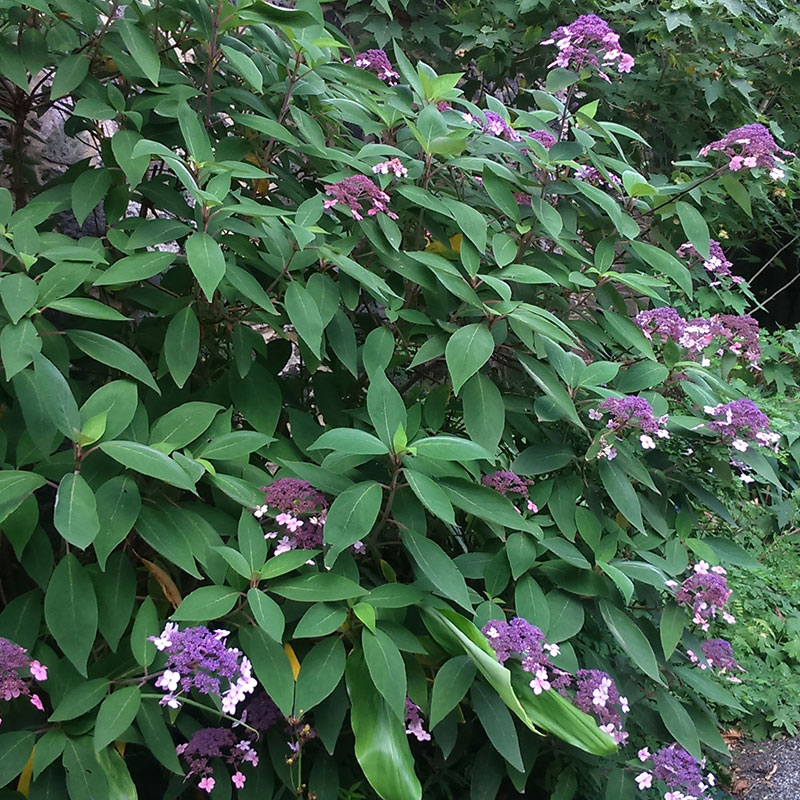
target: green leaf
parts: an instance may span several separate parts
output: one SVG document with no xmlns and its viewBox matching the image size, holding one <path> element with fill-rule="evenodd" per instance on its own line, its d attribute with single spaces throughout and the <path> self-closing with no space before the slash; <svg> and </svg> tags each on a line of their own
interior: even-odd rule
<svg viewBox="0 0 800 800">
<path fill-rule="evenodd" d="M 112 179 L 111 173 L 108 169 L 90 167 L 77 178 L 72 186 L 71 196 L 73 213 L 81 226 L 91 213 L 105 197 L 111 187 Z"/>
<path fill-rule="evenodd" d="M 68 553 L 60 561 L 51 575 L 47 588 L 44 607 L 46 624 L 51 634 L 62 651 L 79 672 L 85 677 L 87 661 L 97 633 L 98 619 L 97 601 L 91 579 L 73 554 Z"/>
<path fill-rule="evenodd" d="M 136 586 L 136 577 L 134 569 L 127 555 L 121 551 L 117 551 L 110 559 L 106 571 L 92 575 L 98 602 L 99 620 L 99 631 L 113 651 L 117 652 L 119 643 L 130 621 L 135 604 Z"/>
<path fill-rule="evenodd" d="M 209 162 L 213 160 L 213 153 L 208 134 L 197 113 L 191 108 L 187 102 L 179 102 L 177 112 L 179 126 L 189 153 L 193 161 L 197 163 Z"/>
<path fill-rule="evenodd" d="M 338 637 L 329 637 L 315 645 L 303 659 L 297 678 L 295 693 L 294 714 L 299 717 L 316 706 L 331 694 L 340 682 L 345 672 L 346 655 L 343 643 Z"/>
<path fill-rule="evenodd" d="M 138 518 L 142 503 L 138 487 L 132 477 L 123 475 L 112 478 L 100 486 L 95 495 L 97 512 L 100 525 L 99 530 L 93 542 L 95 552 L 101 569 L 105 569 L 106 560 L 111 552 L 129 533 Z"/>
<path fill-rule="evenodd" d="M 581 602 L 565 592 L 556 589 L 549 592 L 546 598 L 549 615 L 549 623 L 547 627 L 548 640 L 556 643 L 568 640 L 580 632 L 584 624 L 584 608 Z"/>
<path fill-rule="evenodd" d="M 320 550 L 304 550 L 287 551 L 269 559 L 261 570 L 260 574 L 261 578 L 267 580 L 294 571 L 309 560 L 319 554 Z"/>
<path fill-rule="evenodd" d="M 575 84 L 579 79 L 579 75 L 563 68 L 555 68 L 547 72 L 546 83 L 546 90 L 551 93 L 555 93 Z"/>
<path fill-rule="evenodd" d="M 26 471 L 8 470 L 1 470 L 0 475 L 0 522 L 4 522 L 11 513 L 20 506 L 27 497 L 35 490 L 45 485 L 46 479 L 38 474 Z"/>
<path fill-rule="evenodd" d="M 601 599 L 599 605 L 601 615 L 609 630 L 619 645 L 627 654 L 640 670 L 657 682 L 662 683 L 655 655 L 649 642 L 636 623 L 623 611 Z"/>
<path fill-rule="evenodd" d="M 285 626 L 285 618 L 280 606 L 265 593 L 256 588 L 251 588 L 247 593 L 247 597 L 254 619 L 262 630 L 273 639 L 281 643 Z"/>
<path fill-rule="evenodd" d="M 172 317 L 167 328 L 164 343 L 164 354 L 168 369 L 178 388 L 182 388 L 193 371 L 199 355 L 200 333 L 200 326 L 194 311 L 191 306 L 187 306 Z"/>
<path fill-rule="evenodd" d="M 362 596 L 367 591 L 353 581 L 335 573 L 311 573 L 295 578 L 286 579 L 272 583 L 268 587 L 269 592 L 299 602 L 323 602 L 349 599 Z"/>
<path fill-rule="evenodd" d="M 154 603 L 150 597 L 146 597 L 135 617 L 130 636 L 130 649 L 139 666 L 146 667 L 152 663 L 156 656 L 156 648 L 149 638 L 157 635 L 160 631 L 158 615 Z"/>
<path fill-rule="evenodd" d="M 206 298 L 210 303 L 213 299 L 215 290 L 225 275 L 226 269 L 225 257 L 219 245 L 211 236 L 206 233 L 198 231 L 189 236 L 185 243 L 186 254 L 189 266 Z"/>
<path fill-rule="evenodd" d="M 252 573 L 257 573 L 263 568 L 267 552 L 266 542 L 260 525 L 247 509 L 243 509 L 240 515 L 237 532 L 237 537 L 240 551 Z"/>
<path fill-rule="evenodd" d="M 95 725 L 94 742 L 94 750 L 98 752 L 116 739 L 127 730 L 134 720 L 139 709 L 141 701 L 141 693 L 138 687 L 132 686 L 118 689 L 106 698 L 99 708 Z"/>
<path fill-rule="evenodd" d="M 414 763 L 403 722 L 394 715 L 373 684 L 361 652 L 355 650 L 348 659 L 346 670 L 346 681 L 351 703 L 351 725 L 355 739 L 355 752 L 356 758 L 368 782 L 382 800 L 422 800 L 422 788 L 414 772 Z"/>
<path fill-rule="evenodd" d="M 218 436 L 208 440 L 197 452 L 197 456 L 205 459 L 226 460 L 238 459 L 249 455 L 260 448 L 273 441 L 272 437 L 253 431 L 240 430 Z"/>
<path fill-rule="evenodd" d="M 598 464 L 598 469 L 602 483 L 615 506 L 624 517 L 640 531 L 645 532 L 641 511 L 641 507 L 638 496 L 629 478 L 615 460 L 599 459 Z"/>
<path fill-rule="evenodd" d="M 681 702 L 668 692 L 658 687 L 656 697 L 657 709 L 666 728 L 673 738 L 692 755 L 699 760 L 703 758 L 696 728 L 689 714 Z"/>
<path fill-rule="evenodd" d="M 227 264 L 226 275 L 226 279 L 241 295 L 243 299 L 255 303 L 270 314 L 277 315 L 278 313 L 267 293 L 255 277 L 245 270 L 233 264 Z"/>
<path fill-rule="evenodd" d="M 505 408 L 502 396 L 496 384 L 488 376 L 478 372 L 463 385 L 462 400 L 465 428 L 470 438 L 490 452 L 495 452 L 505 429 Z"/>
<path fill-rule="evenodd" d="M 685 234 L 688 239 L 704 260 L 709 258 L 710 235 L 707 224 L 700 211 L 687 203 L 680 201 L 675 203 L 678 216 Z"/>
<path fill-rule="evenodd" d="M 451 525 L 455 525 L 455 520 L 453 508 L 447 495 L 437 483 L 426 475 L 408 468 L 404 468 L 403 473 L 410 487 L 414 493 L 427 509 L 436 516 Z"/>
<path fill-rule="evenodd" d="M 199 402 L 188 402 L 174 408 L 155 421 L 150 432 L 149 445 L 163 445 L 167 444 L 174 449 L 178 449 L 187 445 L 203 434 L 211 424 L 214 418 L 223 407 L 213 403 Z"/>
<path fill-rule="evenodd" d="M 136 716 L 136 722 L 139 729 L 149 750 L 162 765 L 172 772 L 178 775 L 184 775 L 175 750 L 175 746 L 168 728 L 164 720 L 161 707 L 154 701 L 144 700 L 141 704 Z"/>
<path fill-rule="evenodd" d="M 684 291 L 690 299 L 693 295 L 692 279 L 688 268 L 676 258 L 658 247 L 642 242 L 632 242 L 631 246 L 637 255 L 654 268 L 657 276 L 661 274 L 667 275 L 676 285 Z"/>
<path fill-rule="evenodd" d="M 3 277 L 0 281 L 0 297 L 12 323 L 16 324 L 34 305 L 38 297 L 39 289 L 35 282 L 29 277 L 23 273 L 15 273 Z"/>
<path fill-rule="evenodd" d="M 48 766 L 57 758 L 62 755 L 66 742 L 66 736 L 64 732 L 57 728 L 50 728 L 36 743 L 36 747 L 33 760 L 33 780 L 35 781 Z"/>
<path fill-rule="evenodd" d="M 407 427 L 407 415 L 405 405 L 398 391 L 382 372 L 376 372 L 371 376 L 367 392 L 367 408 L 370 419 L 380 438 L 386 445 L 391 446 L 393 442 L 395 432 L 401 427 L 404 431 Z"/>
<path fill-rule="evenodd" d="M 674 604 L 670 604 L 665 606 L 660 619 L 659 628 L 660 638 L 665 659 L 669 659 L 680 641 L 687 623 L 687 616 L 685 610 L 679 606 Z"/>
<path fill-rule="evenodd" d="M 335 498 L 327 514 L 324 529 L 324 542 L 331 546 L 325 556 L 325 565 L 331 568 L 342 551 L 368 535 L 374 525 L 381 507 L 383 493 L 380 485 L 373 481 L 366 481 L 352 486 Z"/>
<path fill-rule="evenodd" d="M 188 475 L 177 463 L 167 456 L 151 447 L 137 442 L 119 440 L 100 444 L 99 448 L 106 454 L 122 465 L 136 472 L 156 478 L 178 488 L 194 491 L 194 484 Z"/>
<path fill-rule="evenodd" d="M 401 722 L 405 717 L 405 703 L 407 682 L 404 662 L 399 650 L 390 637 L 379 628 L 373 632 L 364 627 L 362 631 L 362 644 L 365 661 L 373 684 L 383 698 L 388 708 Z"/>
<path fill-rule="evenodd" d="M 520 771 L 525 770 L 519 746 L 519 741 L 512 717 L 501 698 L 484 683 L 479 681 L 473 684 L 471 691 L 472 704 L 480 722 L 493 746 L 506 760 L 512 767 Z"/>
<path fill-rule="evenodd" d="M 214 585 L 197 588 L 185 597 L 170 618 L 180 621 L 198 621 L 205 622 L 220 619 L 229 613 L 235 605 L 240 595 L 238 591 L 225 586 Z"/>
<path fill-rule="evenodd" d="M 553 370 L 547 365 L 530 357 L 526 353 L 518 354 L 518 358 L 522 365 L 537 385 L 553 403 L 562 416 L 583 429 L 583 424 L 578 416 L 574 403 L 568 392 L 560 382 Z"/>
<path fill-rule="evenodd" d="M 474 681 L 476 671 L 474 663 L 467 655 L 452 657 L 440 667 L 435 677 L 432 691 L 429 723 L 431 728 L 435 728 L 463 698 Z"/>
<path fill-rule="evenodd" d="M 66 694 L 57 705 L 49 718 L 49 722 L 61 722 L 70 720 L 82 715 L 97 706 L 106 695 L 108 690 L 109 684 L 108 680 L 103 678 L 96 678 L 77 685 Z"/>
<path fill-rule="evenodd" d="M 124 316 L 112 308 L 98 301 L 87 298 L 65 298 L 63 299 L 54 301 L 49 304 L 50 309 L 77 316 L 87 318 L 111 321 L 128 321 L 128 318 Z"/>
<path fill-rule="evenodd" d="M 284 299 L 285 307 L 290 320 L 300 337 L 317 357 L 322 358 L 322 336 L 324 324 L 316 302 L 310 292 L 297 281 L 293 281 L 287 288 Z"/>
<path fill-rule="evenodd" d="M 80 798 L 109 797 L 110 800 L 108 781 L 93 749 L 91 736 L 82 736 L 77 738 L 68 738 L 65 747 L 63 757 L 63 764 L 66 771 L 66 785 L 71 800 L 76 800 Z"/>
<path fill-rule="evenodd" d="M 25 319 L 14 325 L 5 325 L 0 333 L 0 354 L 2 358 L 6 380 L 10 381 L 15 375 L 27 367 L 42 350 L 42 341 L 31 320 Z"/>
<path fill-rule="evenodd" d="M 22 772 L 30 757 L 33 750 L 36 738 L 34 733 L 29 731 L 11 731 L 0 734 L 0 786 L 4 786 Z"/>
<path fill-rule="evenodd" d="M 361 455 L 386 455 L 389 451 L 388 447 L 375 436 L 365 431 L 352 428 L 336 428 L 322 434 L 308 449 L 312 450 L 321 449 L 332 450 L 338 453 Z"/>
<path fill-rule="evenodd" d="M 100 529 L 95 496 L 85 479 L 78 473 L 68 473 L 61 479 L 56 496 L 53 523 L 57 531 L 71 544 L 81 549 L 86 549 L 93 541 Z"/>
<path fill-rule="evenodd" d="M 175 260 L 175 254 L 167 252 L 152 251 L 123 257 L 112 264 L 94 280 L 93 286 L 115 286 L 142 281 L 164 272 Z"/>
<path fill-rule="evenodd" d="M 321 603 L 316 603 L 311 606 L 298 623 L 293 635 L 294 639 L 305 638 L 318 638 L 332 633 L 341 627 L 347 619 L 347 612 L 344 608 Z"/>
<path fill-rule="evenodd" d="M 117 20 L 116 27 L 126 47 L 138 66 L 154 86 L 158 86 L 160 71 L 160 58 L 152 38 L 142 29 L 134 25 L 130 20 Z"/>
<path fill-rule="evenodd" d="M 146 365 L 135 353 L 124 345 L 98 333 L 92 331 L 78 330 L 69 330 L 66 336 L 82 351 L 91 358 L 103 364 L 126 373 L 140 381 L 160 394 L 159 389 Z"/>
<path fill-rule="evenodd" d="M 749 217 L 752 219 L 752 207 L 749 193 L 746 187 L 740 182 L 730 173 L 726 172 L 719 179 L 727 192 Z"/>
<path fill-rule="evenodd" d="M 226 58 L 236 72 L 243 77 L 256 93 L 261 94 L 263 90 L 263 76 L 252 59 L 240 51 L 222 44 L 221 48 Z"/>
<path fill-rule="evenodd" d="M 70 93 L 81 84 L 88 74 L 89 66 L 89 58 L 81 54 L 72 54 L 61 60 L 53 78 L 50 93 L 50 100 L 53 101 Z"/>
<path fill-rule="evenodd" d="M 489 359 L 493 353 L 495 344 L 492 335 L 486 326 L 478 323 L 462 327 L 453 334 L 448 340 L 445 351 L 446 362 L 455 394 L 459 392 L 461 388 Z"/>
<path fill-rule="evenodd" d="M 448 209 L 463 233 L 473 242 L 480 253 L 486 252 L 487 224 L 484 215 L 468 204 L 449 198 L 442 198 Z"/>
<path fill-rule="evenodd" d="M 468 461 L 482 459 L 493 461 L 493 454 L 478 444 L 469 440 L 454 436 L 444 434 L 416 440 L 409 446 L 414 448 L 419 456 L 437 460 L 454 461 Z"/>
<path fill-rule="evenodd" d="M 482 519 L 517 530 L 529 530 L 540 534 L 538 527 L 526 521 L 509 501 L 493 489 L 458 478 L 445 478 L 438 482 L 455 506 Z"/>
<path fill-rule="evenodd" d="M 286 718 L 292 714 L 295 683 L 291 664 L 283 647 L 258 628 L 252 627 L 239 628 L 239 637 L 242 649 L 252 663 L 256 676 L 264 689 L 278 706 Z"/>
<path fill-rule="evenodd" d="M 404 545 L 418 567 L 433 586 L 433 591 L 441 596 L 449 598 L 466 610 L 471 612 L 472 608 L 467 587 L 463 576 L 454 563 L 441 547 L 434 541 L 409 530 L 402 530 L 401 537 Z"/>
</svg>

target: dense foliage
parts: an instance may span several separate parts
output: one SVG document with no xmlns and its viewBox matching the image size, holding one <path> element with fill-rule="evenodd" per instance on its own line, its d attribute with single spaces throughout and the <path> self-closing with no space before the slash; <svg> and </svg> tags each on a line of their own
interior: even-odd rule
<svg viewBox="0 0 800 800">
<path fill-rule="evenodd" d="M 490 95 L 473 104 L 460 72 L 440 74 L 396 48 L 354 48 L 313 0 L 286 9 L 264 4 L 174 0 L 152 5 L 56 0 L 3 6 L 0 100 L 8 131 L 9 188 L 0 190 L 2 417 L 0 611 L 0 785 L 29 797 L 210 797 L 495 798 L 523 792 L 556 798 L 721 797 L 711 767 L 726 756 L 717 710 L 742 708 L 727 686 L 741 671 L 724 638 L 734 621 L 725 565 L 752 566 L 733 534 L 735 505 L 756 505 L 780 528 L 791 513 L 800 425 L 789 417 L 774 426 L 759 404 L 788 384 L 777 355 L 763 372 L 758 323 L 745 313 L 751 295 L 706 222 L 720 212 L 745 218 L 766 187 L 790 192 L 795 180 L 789 148 L 749 115 L 708 131 L 703 152 L 669 173 L 634 126 L 611 120 L 601 92 L 636 79 L 638 50 L 605 21 L 588 15 L 537 35 L 550 68 L 515 107 Z M 61 113 L 67 135 L 86 142 L 86 156 L 44 182 L 25 158 L 31 120 Z"/>
</svg>

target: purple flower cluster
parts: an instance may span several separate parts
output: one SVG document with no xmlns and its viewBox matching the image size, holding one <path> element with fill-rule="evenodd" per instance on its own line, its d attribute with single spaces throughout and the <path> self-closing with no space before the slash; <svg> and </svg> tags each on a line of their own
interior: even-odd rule
<svg viewBox="0 0 800 800">
<path fill-rule="evenodd" d="M 730 131 L 726 136 L 703 147 L 700 151 L 700 156 L 705 156 L 712 151 L 720 151 L 729 157 L 728 168 L 732 171 L 737 171 L 743 168 L 752 168 L 761 167 L 769 169 L 770 178 L 777 179 L 783 178 L 785 173 L 779 165 L 786 162 L 776 154 L 792 157 L 796 154 L 779 147 L 766 127 L 758 123 L 753 123 Z"/>
<path fill-rule="evenodd" d="M 646 747 L 639 750 L 638 757 L 641 762 L 652 760 L 653 765 L 650 771 L 641 773 L 635 779 L 640 790 L 652 788 L 654 779 L 662 782 L 671 790 L 664 794 L 664 800 L 701 800 L 706 797 L 708 788 L 714 786 L 716 782 L 713 773 L 708 773 L 704 776 L 702 771 L 706 761 L 700 762 L 677 744 L 671 744 L 652 755 Z"/>
<path fill-rule="evenodd" d="M 520 133 L 511 127 L 511 125 L 498 113 L 491 111 L 484 111 L 483 118 L 467 113 L 461 114 L 465 122 L 479 125 L 483 132 L 513 142 L 518 142 L 522 141 L 522 137 Z"/>
<path fill-rule="evenodd" d="M 405 703 L 406 711 L 405 716 L 406 734 L 415 736 L 418 741 L 431 741 L 431 734 L 424 729 L 424 725 L 420 708 L 407 697 Z"/>
<path fill-rule="evenodd" d="M 506 470 L 500 470 L 483 476 L 481 481 L 483 485 L 493 489 L 505 496 L 509 494 L 516 495 L 525 500 L 527 510 L 533 513 L 538 513 L 538 507 L 528 499 L 529 486 L 532 482 L 521 477 L 512 471 Z"/>
<path fill-rule="evenodd" d="M 677 249 L 677 255 L 690 262 L 690 266 L 701 263 L 704 269 L 717 278 L 724 278 L 729 277 L 733 283 L 743 283 L 743 278 L 731 274 L 732 263 L 728 260 L 719 242 L 712 239 L 710 243 L 708 260 L 703 258 L 690 242 L 686 242 Z M 715 286 L 716 282 L 710 285 Z"/>
<path fill-rule="evenodd" d="M 570 684 L 571 678 L 569 674 L 554 667 L 548 656 L 556 657 L 561 652 L 557 644 L 548 644 L 542 631 L 523 618 L 517 617 L 508 622 L 501 620 L 491 620 L 483 627 L 482 632 L 495 652 L 500 664 L 504 664 L 512 655 L 519 658 L 523 670 L 533 675 L 530 686 L 535 695 L 551 689 L 561 690 Z"/>
<path fill-rule="evenodd" d="M 38 694 L 31 692 L 31 679 L 41 682 L 47 680 L 47 668 L 37 660 L 31 660 L 28 656 L 26 649 L 7 639 L 0 637 L 0 700 L 7 701 L 23 696 L 28 697 L 31 704 L 40 711 L 45 710 Z M 28 673 L 30 677 L 23 677 L 24 673 Z"/>
<path fill-rule="evenodd" d="M 204 626 L 191 627 L 180 631 L 176 623 L 167 623 L 160 636 L 149 637 L 159 651 L 167 652 L 167 661 L 164 670 L 154 684 L 166 692 L 159 704 L 179 709 L 181 695 L 195 689 L 202 694 L 215 694 L 221 696 L 223 713 L 235 714 L 237 706 L 257 685 L 257 681 L 252 677 L 250 661 L 236 648 L 228 648 L 225 643 L 230 632 L 223 630 L 211 631 Z M 229 685 L 223 691 L 223 682 Z"/>
<path fill-rule="evenodd" d="M 600 403 L 596 409 L 591 409 L 588 413 L 589 417 L 596 421 L 602 420 L 605 414 L 610 415 L 605 426 L 616 435 L 626 429 L 642 430 L 639 439 L 642 449 L 653 449 L 657 446 L 654 437 L 661 439 L 669 439 L 669 433 L 666 429 L 668 418 L 667 414 L 656 418 L 649 402 L 642 398 L 633 396 L 619 398 L 608 398 Z M 616 457 L 616 451 L 611 442 L 606 441 L 599 455 L 610 460 Z"/>
<path fill-rule="evenodd" d="M 465 122 L 478 125 L 483 132 L 511 142 L 524 142 L 526 137 L 537 141 L 548 150 L 557 142 L 556 137 L 548 130 L 539 130 L 524 132 L 517 131 L 498 113 L 491 111 L 483 111 L 483 118 L 467 113 L 461 113 Z M 522 152 L 529 152 L 524 147 Z"/>
<path fill-rule="evenodd" d="M 527 133 L 527 137 L 535 140 L 541 144 L 547 151 L 556 143 L 557 139 L 550 131 L 544 130 L 535 130 Z"/>
<path fill-rule="evenodd" d="M 542 45 L 556 45 L 559 52 L 556 58 L 547 68 L 558 67 L 568 69 L 579 70 L 586 67 L 593 67 L 604 80 L 611 82 L 604 70 L 615 65 L 618 73 L 629 73 L 635 62 L 633 57 L 622 50 L 619 44 L 619 35 L 601 18 L 593 14 L 579 16 L 570 25 L 558 27 L 549 38 L 541 42 Z"/>
<path fill-rule="evenodd" d="M 594 714 L 600 722 L 600 729 L 609 734 L 617 744 L 623 744 L 627 741 L 629 734 L 622 729 L 622 724 L 620 712 L 627 714 L 630 710 L 627 698 L 619 695 L 615 682 L 607 673 L 599 670 L 578 670 L 576 677 L 577 681 L 575 702 L 578 707 L 586 713 Z"/>
<path fill-rule="evenodd" d="M 348 207 L 356 220 L 363 220 L 364 202 L 368 203 L 370 207 L 366 210 L 367 216 L 374 216 L 380 213 L 384 213 L 392 219 L 398 219 L 397 215 L 389 209 L 390 196 L 366 176 L 360 174 L 348 177 L 336 183 L 327 186 L 324 191 L 331 199 L 323 201 L 323 208 L 328 209 L 338 204 Z"/>
<path fill-rule="evenodd" d="M 381 49 L 371 49 L 355 56 L 355 64 L 357 67 L 371 71 L 376 74 L 378 78 L 391 86 L 396 85 L 400 76 L 393 68 L 385 51 Z"/>
<path fill-rule="evenodd" d="M 731 645 L 726 639 L 710 639 L 702 642 L 701 647 L 706 663 L 701 663 L 699 658 L 692 650 L 687 650 L 687 655 L 692 663 L 698 665 L 702 671 L 710 667 L 717 670 L 720 674 L 733 673 L 737 671 L 746 672 L 736 660 Z M 741 679 L 733 674 L 727 674 L 727 680 L 733 683 L 742 683 Z"/>
<path fill-rule="evenodd" d="M 244 786 L 246 779 L 240 768 L 244 763 L 250 763 L 254 767 L 258 765 L 258 756 L 247 739 L 237 740 L 236 735 L 228 728 L 204 728 L 196 732 L 189 741 L 176 747 L 177 754 L 186 762 L 188 769 L 186 779 L 196 776 L 201 777 L 197 787 L 210 793 L 216 785 L 216 780 L 213 776 L 213 770 L 209 762 L 215 758 L 221 758 L 235 770 L 231 780 L 236 789 L 240 789 Z"/>
<path fill-rule="evenodd" d="M 758 321 L 748 315 L 717 314 L 709 318 L 684 319 L 674 308 L 668 307 L 643 310 L 637 314 L 634 321 L 648 339 L 662 341 L 669 339 L 689 351 L 691 357 L 701 356 L 701 365 L 710 366 L 710 360 L 702 354 L 714 342 L 716 355 L 721 355 L 727 351 L 737 356 L 746 358 L 755 368 L 761 356 Z"/>
<path fill-rule="evenodd" d="M 284 715 L 268 694 L 261 689 L 251 699 L 241 714 L 241 722 L 261 733 L 265 732 L 277 723 L 284 719 Z"/>
<path fill-rule="evenodd" d="M 261 488 L 265 493 L 265 504 L 255 509 L 253 513 L 256 518 L 262 521 L 272 515 L 280 529 L 266 532 L 264 537 L 269 540 L 277 540 L 273 555 L 277 555 L 292 550 L 302 550 L 321 549 L 323 545 L 323 532 L 328 504 L 323 494 L 312 487 L 308 482 L 293 478 L 278 478 L 270 486 Z M 365 549 L 363 543 L 357 542 L 353 547 L 354 552 L 361 553 Z"/>
<path fill-rule="evenodd" d="M 391 172 L 396 177 L 400 178 L 408 176 L 408 170 L 399 159 L 399 158 L 395 157 L 379 163 L 372 167 L 373 174 L 378 174 L 387 175 Z"/>
<path fill-rule="evenodd" d="M 752 400 L 744 398 L 715 406 L 704 406 L 704 411 L 715 419 L 707 424 L 709 429 L 718 434 L 736 450 L 742 453 L 749 449 L 749 442 L 769 447 L 777 451 L 780 434 L 771 431 L 769 419 Z"/>
<path fill-rule="evenodd" d="M 622 186 L 622 182 L 617 176 L 612 173 L 608 172 L 608 180 L 596 167 L 586 165 L 580 167 L 575 170 L 573 177 L 578 180 L 603 188 L 614 190 L 620 190 Z"/>
<path fill-rule="evenodd" d="M 669 581 L 667 585 L 671 588 L 677 588 L 675 596 L 679 605 L 690 607 L 693 613 L 693 623 L 705 631 L 709 630 L 711 620 L 720 613 L 724 621 L 729 624 L 735 623 L 735 618 L 724 609 L 732 593 L 727 583 L 726 570 L 719 566 L 711 567 L 706 561 L 701 561 L 694 565 L 692 574 L 684 580 L 680 586 L 675 581 Z"/>
</svg>

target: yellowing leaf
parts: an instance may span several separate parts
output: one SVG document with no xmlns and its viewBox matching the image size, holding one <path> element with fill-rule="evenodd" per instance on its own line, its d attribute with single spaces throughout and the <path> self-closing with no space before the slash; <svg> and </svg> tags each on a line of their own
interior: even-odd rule
<svg viewBox="0 0 800 800">
<path fill-rule="evenodd" d="M 291 645 L 288 642 L 284 644 L 284 649 L 289 660 L 295 682 L 297 681 L 297 678 L 300 671 L 300 663 Z"/>
</svg>

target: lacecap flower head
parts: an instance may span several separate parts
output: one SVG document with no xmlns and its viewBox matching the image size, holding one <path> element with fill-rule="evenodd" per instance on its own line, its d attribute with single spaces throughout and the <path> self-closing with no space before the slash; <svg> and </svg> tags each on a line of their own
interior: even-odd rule
<svg viewBox="0 0 800 800">
<path fill-rule="evenodd" d="M 31 691 L 32 681 L 41 682 L 47 680 L 47 668 L 38 661 L 30 659 L 26 649 L 5 638 L 0 637 L 0 700 L 8 701 L 21 697 L 27 697 L 32 705 L 40 711 L 45 710 L 39 695 Z"/>
<path fill-rule="evenodd" d="M 730 131 L 726 136 L 703 147 L 700 151 L 700 156 L 706 156 L 712 151 L 720 151 L 729 157 L 728 168 L 732 171 L 738 171 L 744 168 L 750 169 L 760 167 L 768 169 L 772 178 L 777 179 L 784 177 L 784 171 L 781 166 L 786 162 L 778 154 L 792 158 L 796 153 L 780 148 L 767 128 L 760 123 L 753 123 Z"/>
</svg>

